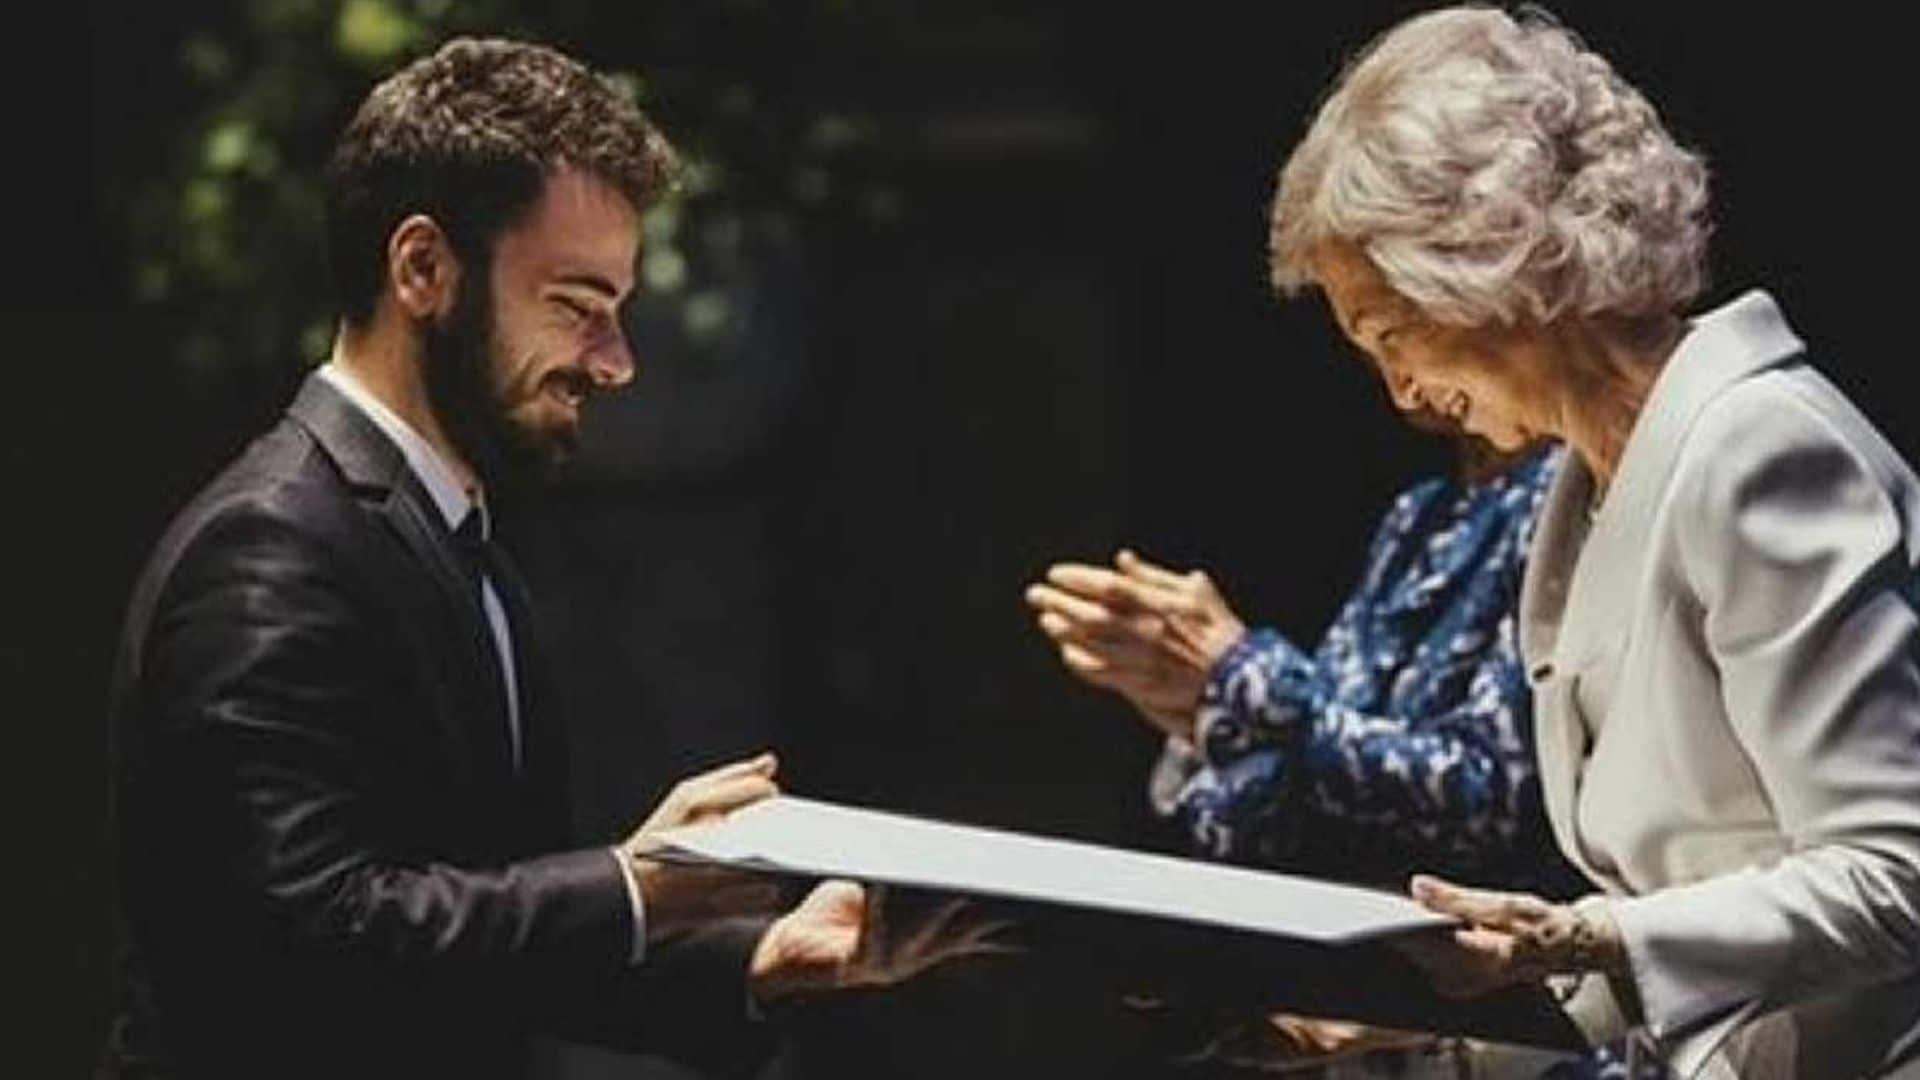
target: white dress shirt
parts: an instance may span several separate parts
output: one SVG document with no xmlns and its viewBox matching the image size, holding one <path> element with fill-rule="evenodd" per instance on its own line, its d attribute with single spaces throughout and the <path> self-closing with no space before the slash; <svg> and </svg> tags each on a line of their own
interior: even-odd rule
<svg viewBox="0 0 1920 1080">
<path fill-rule="evenodd" d="M 458 528 L 471 510 L 479 511 L 482 539 L 491 538 L 491 524 L 481 489 L 465 487 L 437 449 L 374 395 L 347 369 L 331 361 L 321 367 L 317 373 L 356 407 L 396 446 L 435 504 L 450 531 Z M 512 630 L 503 605 L 489 576 L 482 574 L 482 604 L 504 681 L 512 764 L 517 771 L 521 766 L 523 741 L 518 699 L 518 675 L 514 662 Z M 642 894 L 630 863 L 616 849 L 611 852 L 621 870 L 634 919 L 632 962 L 639 963 L 645 952 L 645 920 Z"/>
</svg>

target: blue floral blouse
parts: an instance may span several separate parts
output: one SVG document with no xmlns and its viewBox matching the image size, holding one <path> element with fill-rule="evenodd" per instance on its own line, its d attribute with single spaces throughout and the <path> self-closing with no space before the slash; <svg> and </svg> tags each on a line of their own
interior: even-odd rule
<svg viewBox="0 0 1920 1080">
<path fill-rule="evenodd" d="M 1533 523 L 1563 451 L 1555 447 L 1534 451 L 1491 480 L 1467 483 L 1444 477 L 1422 481 L 1398 496 L 1373 538 L 1363 578 L 1314 652 L 1305 652 L 1271 629 L 1252 630 L 1214 666 L 1196 717 L 1197 746 L 1171 740 L 1149 786 L 1157 809 L 1182 823 L 1198 849 L 1216 858 L 1400 887 L 1415 870 L 1566 899 L 1592 890 L 1555 847 L 1541 805 L 1532 738 L 1531 698 L 1518 650 L 1515 612 Z M 1618 1043 L 1548 1067 L 1542 1080 L 1660 1080 L 1665 1068 Z"/>
<path fill-rule="evenodd" d="M 1171 741 L 1151 784 L 1157 808 L 1181 822 L 1198 848 L 1214 858 L 1397 886 L 1414 870 L 1562 895 L 1583 890 L 1553 845 L 1541 806 L 1531 736 L 1530 696 L 1518 650 L 1514 614 L 1533 521 L 1560 457 L 1558 448 L 1542 448 L 1490 479 L 1472 484 L 1447 477 L 1427 479 L 1399 495 L 1374 536 L 1363 578 L 1316 650 L 1307 653 L 1271 629 L 1252 630 L 1215 665 L 1198 707 L 1196 746 Z"/>
</svg>

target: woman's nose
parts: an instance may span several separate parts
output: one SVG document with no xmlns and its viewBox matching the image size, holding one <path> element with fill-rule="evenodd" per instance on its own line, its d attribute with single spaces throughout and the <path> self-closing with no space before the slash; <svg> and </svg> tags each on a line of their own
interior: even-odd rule
<svg viewBox="0 0 1920 1080">
<path fill-rule="evenodd" d="M 1415 382 L 1406 376 L 1387 371 L 1384 376 L 1391 399 L 1397 408 L 1403 411 L 1414 411 L 1422 406 L 1424 398 Z"/>
</svg>

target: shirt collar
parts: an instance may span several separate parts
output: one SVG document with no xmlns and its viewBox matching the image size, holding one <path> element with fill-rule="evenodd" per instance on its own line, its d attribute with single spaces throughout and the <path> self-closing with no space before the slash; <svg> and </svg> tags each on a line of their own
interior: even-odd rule
<svg viewBox="0 0 1920 1080">
<path fill-rule="evenodd" d="M 346 368 L 330 362 L 321 366 L 316 372 L 373 422 L 400 451 L 412 471 L 425 488 L 450 529 L 457 529 L 471 509 L 479 509 L 482 539 L 490 536 L 490 523 L 482 493 L 478 488 L 466 489 L 459 481 L 456 473 L 437 449 L 382 402 Z"/>
</svg>

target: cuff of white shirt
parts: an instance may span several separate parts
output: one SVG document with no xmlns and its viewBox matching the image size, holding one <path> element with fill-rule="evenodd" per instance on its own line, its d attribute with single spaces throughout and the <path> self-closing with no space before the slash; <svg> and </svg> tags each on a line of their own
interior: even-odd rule
<svg viewBox="0 0 1920 1080">
<path fill-rule="evenodd" d="M 1192 742 L 1173 736 L 1167 736 L 1160 756 L 1153 767 L 1148 780 L 1148 796 L 1150 805 L 1157 814 L 1164 817 L 1173 815 L 1179 807 L 1179 797 L 1187 784 L 1203 764 Z"/>
<path fill-rule="evenodd" d="M 632 936 L 628 964 L 636 966 L 643 962 L 646 949 L 646 922 L 644 900 L 635 869 L 618 848 L 609 848 L 610 852 L 619 868 L 627 891 L 632 917 Z"/>
</svg>

